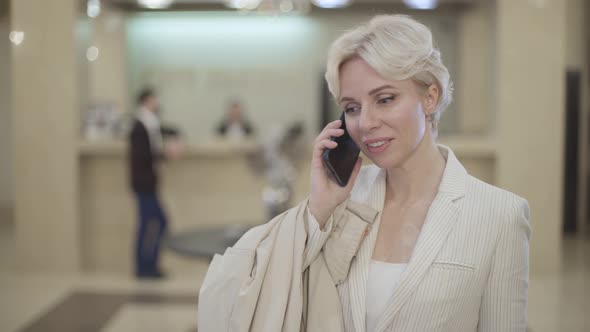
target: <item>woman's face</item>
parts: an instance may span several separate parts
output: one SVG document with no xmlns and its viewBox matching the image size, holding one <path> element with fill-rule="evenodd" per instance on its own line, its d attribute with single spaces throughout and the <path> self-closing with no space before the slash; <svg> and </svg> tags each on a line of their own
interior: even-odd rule
<svg viewBox="0 0 590 332">
<path fill-rule="evenodd" d="M 391 81 L 383 78 L 361 58 L 353 58 L 342 65 L 340 71 L 340 88 L 341 96 L 339 100 L 339 105 L 346 115 L 346 126 L 349 134 L 365 155 L 381 168 L 391 169 L 402 166 L 418 149 L 425 135 L 431 135 L 430 130 L 426 117 L 425 102 L 432 97 L 429 93 L 421 93 L 417 85 L 412 80 Z"/>
</svg>

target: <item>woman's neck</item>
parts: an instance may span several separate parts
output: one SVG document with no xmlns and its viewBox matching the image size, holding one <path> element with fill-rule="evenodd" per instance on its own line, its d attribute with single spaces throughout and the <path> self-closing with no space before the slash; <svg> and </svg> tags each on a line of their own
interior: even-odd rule
<svg viewBox="0 0 590 332">
<path fill-rule="evenodd" d="M 423 139 L 415 151 L 401 166 L 387 170 L 387 184 L 386 199 L 395 201 L 403 205 L 416 203 L 427 199 L 432 200 L 436 194 L 445 168 L 446 162 L 433 139 L 427 135 Z"/>
</svg>

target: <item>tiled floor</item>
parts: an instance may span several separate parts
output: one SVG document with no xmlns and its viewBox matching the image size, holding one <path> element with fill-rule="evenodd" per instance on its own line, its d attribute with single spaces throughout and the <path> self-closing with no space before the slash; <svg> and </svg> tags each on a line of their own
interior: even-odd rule
<svg viewBox="0 0 590 332">
<path fill-rule="evenodd" d="M 67 331 L 93 332 L 106 331 L 112 332 L 125 331 L 183 331 L 187 332 L 195 330 L 196 304 L 196 297 L 192 295 L 152 295 L 127 293 L 89 292 L 73 292 L 38 318 L 22 328 L 22 332 Z"/>
<path fill-rule="evenodd" d="M 529 324 L 532 332 L 575 332 L 590 331 L 590 237 L 564 237 L 563 242 L 563 269 L 559 275 L 540 278 L 535 278 L 531 280 L 529 295 Z"/>
<path fill-rule="evenodd" d="M 196 323 L 196 296 L 207 267 L 206 262 L 194 261 L 196 273 L 187 276 L 175 276 L 164 281 L 139 281 L 123 276 L 97 275 L 31 275 L 15 273 L 12 268 L 14 248 L 11 227 L 0 222 L 0 332 L 50 332 L 54 331 L 67 332 L 137 332 L 194 332 Z M 533 332 L 575 332 L 590 331 L 590 237 L 564 238 L 563 272 L 558 275 L 531 279 L 529 295 L 529 330 Z"/>
<path fill-rule="evenodd" d="M 130 304 L 125 306 L 120 310 L 116 314 L 100 332 L 140 331 L 178 331 L 189 332 L 196 331 L 196 314 L 194 305 L 178 304 Z"/>
<path fill-rule="evenodd" d="M 194 331 L 196 323 L 196 301 L 201 278 L 187 279 L 172 278 L 165 281 L 137 281 L 130 278 L 107 276 L 70 276 L 52 275 L 36 276 L 17 274 L 7 271 L 0 273 L 0 331 L 5 332 L 17 331 L 22 332 L 96 332 L 100 331 L 119 332 L 131 332 L 135 331 L 150 332 L 185 332 Z M 196 263 L 202 266 L 201 276 L 206 272 L 206 263 Z"/>
</svg>

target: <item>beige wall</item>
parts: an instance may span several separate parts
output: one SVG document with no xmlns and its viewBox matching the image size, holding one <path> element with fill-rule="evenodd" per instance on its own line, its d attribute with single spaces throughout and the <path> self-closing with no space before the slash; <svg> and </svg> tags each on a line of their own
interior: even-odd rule
<svg viewBox="0 0 590 332">
<path fill-rule="evenodd" d="M 16 261 L 20 269 L 33 271 L 46 270 L 65 272 L 77 271 L 79 267 L 79 234 L 77 182 L 78 167 L 77 158 L 78 96 L 75 29 L 78 16 L 79 0 L 44 1 L 30 0 L 11 0 L 11 23 L 15 29 L 26 32 L 22 45 L 12 48 L 12 94 L 15 141 L 14 159 L 15 189 L 15 221 Z"/>
<path fill-rule="evenodd" d="M 492 98 L 494 90 L 493 64 L 494 30 L 495 9 L 493 1 L 482 1 L 480 4 L 468 7 L 463 13 L 460 23 L 460 41 L 458 75 L 462 84 L 455 91 L 455 104 L 457 105 L 460 133 L 464 135 L 491 135 L 495 126 Z"/>
<path fill-rule="evenodd" d="M 528 199 L 531 209 L 533 232 L 531 247 L 531 274 L 554 273 L 560 270 L 562 223 L 564 108 L 564 91 L 566 12 L 565 2 L 561 0 L 548 0 L 539 2 L 506 0 L 497 0 L 497 38 L 496 57 L 498 72 L 496 87 L 497 93 L 497 139 L 498 143 L 497 176 L 499 185 Z"/>
<path fill-rule="evenodd" d="M 14 201 L 12 155 L 12 127 L 10 85 L 11 76 L 10 69 L 10 43 L 7 37 L 9 34 L 10 29 L 8 13 L 4 12 L 0 9 L 0 103 L 0 209 L 12 206 Z"/>
</svg>

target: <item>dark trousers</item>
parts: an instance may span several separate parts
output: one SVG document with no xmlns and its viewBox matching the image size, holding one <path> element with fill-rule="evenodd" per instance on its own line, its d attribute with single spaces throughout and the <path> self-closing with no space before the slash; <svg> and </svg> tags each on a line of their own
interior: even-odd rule
<svg viewBox="0 0 590 332">
<path fill-rule="evenodd" d="M 136 237 L 135 258 L 136 256 L 136 274 L 150 274 L 158 271 L 158 259 L 161 240 L 165 233 L 167 226 L 167 219 L 156 194 L 154 193 L 144 193 L 136 192 L 136 196 L 138 205 L 138 221 Z"/>
</svg>

